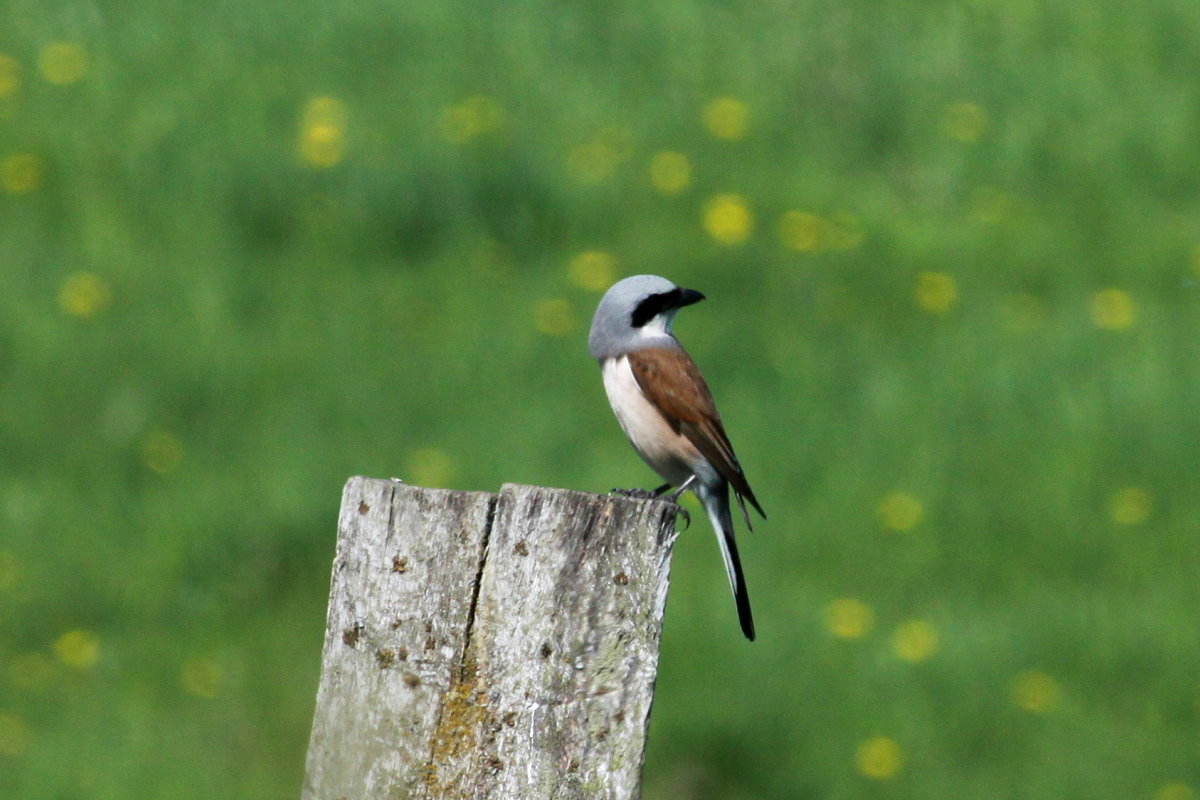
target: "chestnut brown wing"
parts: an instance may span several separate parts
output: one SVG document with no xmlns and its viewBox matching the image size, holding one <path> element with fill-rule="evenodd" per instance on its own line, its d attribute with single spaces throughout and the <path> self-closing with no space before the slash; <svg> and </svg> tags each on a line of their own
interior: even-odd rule
<svg viewBox="0 0 1200 800">
<path fill-rule="evenodd" d="M 733 487 L 739 496 L 743 496 L 765 517 L 745 477 L 724 429 L 709 389 L 693 360 L 682 348 L 645 348 L 629 354 L 629 363 L 638 385 L 649 400 L 663 415 L 674 430 L 683 434 Z"/>
</svg>

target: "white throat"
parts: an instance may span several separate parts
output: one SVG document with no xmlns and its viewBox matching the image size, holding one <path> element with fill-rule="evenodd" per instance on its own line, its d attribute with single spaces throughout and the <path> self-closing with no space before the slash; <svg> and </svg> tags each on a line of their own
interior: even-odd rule
<svg viewBox="0 0 1200 800">
<path fill-rule="evenodd" d="M 706 485 L 716 485 L 721 479 L 712 466 L 686 438 L 673 429 L 664 415 L 644 394 L 631 367 L 628 355 L 604 359 L 601 365 L 604 385 L 610 404 L 621 427 L 641 458 L 665 480 L 678 487 L 695 474 Z"/>
<path fill-rule="evenodd" d="M 671 328 L 675 314 L 677 313 L 678 309 L 672 309 L 664 312 L 657 315 L 644 325 L 638 329 L 640 336 L 652 338 L 660 338 L 664 336 L 671 336 Z"/>
</svg>

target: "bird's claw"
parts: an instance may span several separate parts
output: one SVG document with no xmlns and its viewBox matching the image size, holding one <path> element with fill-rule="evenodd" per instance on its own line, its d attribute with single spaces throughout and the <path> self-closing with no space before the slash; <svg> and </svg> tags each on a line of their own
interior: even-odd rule
<svg viewBox="0 0 1200 800">
<path fill-rule="evenodd" d="M 610 495 L 616 495 L 633 499 L 662 499 L 675 505 L 676 514 L 684 518 L 684 530 L 690 527 L 691 520 L 690 513 L 678 503 L 680 492 L 673 493 L 667 497 L 663 497 L 664 491 L 670 487 L 670 483 L 654 490 L 635 488 L 628 489 L 614 488 L 610 490 Z"/>
<path fill-rule="evenodd" d="M 687 530 L 690 526 L 691 520 L 690 513 L 680 505 L 676 504 L 676 512 L 677 516 L 682 516 L 684 521 L 684 526 L 683 530 Z"/>
</svg>

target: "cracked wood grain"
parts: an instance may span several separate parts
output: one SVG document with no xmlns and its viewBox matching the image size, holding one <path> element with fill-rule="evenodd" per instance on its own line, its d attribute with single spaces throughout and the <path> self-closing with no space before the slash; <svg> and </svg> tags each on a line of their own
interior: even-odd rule
<svg viewBox="0 0 1200 800">
<path fill-rule="evenodd" d="M 667 589 L 676 507 L 671 503 L 508 484 L 498 494 L 422 489 L 396 482 L 354 478 L 344 487 L 321 676 L 303 793 L 305 800 L 384 798 L 556 799 L 637 797 Z"/>
</svg>

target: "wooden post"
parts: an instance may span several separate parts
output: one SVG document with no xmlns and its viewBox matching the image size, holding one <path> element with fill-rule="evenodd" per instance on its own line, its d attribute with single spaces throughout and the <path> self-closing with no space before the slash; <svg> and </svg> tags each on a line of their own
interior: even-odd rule
<svg viewBox="0 0 1200 800">
<path fill-rule="evenodd" d="M 322 670 L 302 796 L 306 800 L 377 798 L 520 800 L 637 797 L 665 603 L 676 509 L 672 503 L 506 484 L 499 495 L 415 488 L 399 482 L 352 478 L 344 490 L 333 571 Z"/>
</svg>

